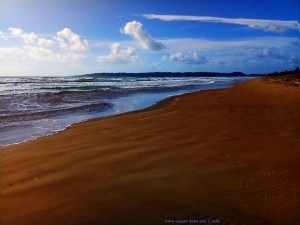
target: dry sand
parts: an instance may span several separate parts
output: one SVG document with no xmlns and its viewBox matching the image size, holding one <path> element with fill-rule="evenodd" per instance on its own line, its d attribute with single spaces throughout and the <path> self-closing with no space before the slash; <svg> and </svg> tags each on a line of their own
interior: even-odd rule
<svg viewBox="0 0 300 225">
<path fill-rule="evenodd" d="M 79 123 L 57 134 L 21 144 L 0 148 L 1 164 L 1 178 L 0 221 L 1 225 L 138 225 L 147 225 L 166 224 L 165 220 L 202 219 L 202 224 L 210 218 L 220 220 L 220 224 L 247 224 L 255 225 L 278 224 L 282 225 L 297 224 L 300 220 L 300 153 L 300 89 L 296 87 L 287 87 L 280 83 L 260 78 L 237 85 L 233 88 L 203 91 L 172 98 L 146 110 Z"/>
</svg>

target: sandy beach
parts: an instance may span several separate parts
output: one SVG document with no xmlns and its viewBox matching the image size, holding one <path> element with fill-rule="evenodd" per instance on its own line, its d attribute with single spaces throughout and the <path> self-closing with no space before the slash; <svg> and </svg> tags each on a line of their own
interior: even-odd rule
<svg viewBox="0 0 300 225">
<path fill-rule="evenodd" d="M 1 174 L 0 225 L 146 225 L 187 223 L 210 224 L 262 225 L 271 224 L 286 225 L 297 224 L 300 220 L 300 166 L 299 162 L 300 136 L 300 89 L 271 78 L 258 78 L 227 89 L 210 90 L 173 97 L 145 110 L 78 123 L 57 134 L 20 144 L 0 148 Z"/>
</svg>

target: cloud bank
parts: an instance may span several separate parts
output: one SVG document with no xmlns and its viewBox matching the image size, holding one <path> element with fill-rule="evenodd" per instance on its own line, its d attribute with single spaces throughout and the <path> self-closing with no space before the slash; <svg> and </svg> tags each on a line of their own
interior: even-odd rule
<svg viewBox="0 0 300 225">
<path fill-rule="evenodd" d="M 115 42 L 101 39 L 87 41 L 67 27 L 52 34 L 37 34 L 33 32 L 26 32 L 19 28 L 12 27 L 5 31 L 0 32 L 0 75 L 55 75 L 88 73 L 92 71 L 99 72 L 116 72 L 125 71 L 129 72 L 166 71 L 223 71 L 227 72 L 240 71 L 251 73 L 293 69 L 300 64 L 300 42 L 298 37 L 269 37 L 243 38 L 231 40 L 212 40 L 197 38 L 173 38 L 164 39 L 163 44 L 152 38 L 148 32 L 144 30 L 141 23 L 133 21 L 126 24 L 123 29 L 123 33 L 131 36 L 135 39 Z M 153 49 L 160 50 L 166 47 L 166 51 L 147 51 L 139 49 L 139 45 L 144 45 L 144 49 Z"/>
<path fill-rule="evenodd" d="M 6 46 L 0 46 L 0 54 L 1 68 L 10 68 L 9 71 L 13 71 L 11 75 L 17 73 L 23 74 L 28 74 L 28 71 L 41 71 L 46 74 L 50 71 L 55 70 L 59 68 L 60 71 L 78 68 L 78 64 L 82 59 L 86 58 L 86 55 L 75 51 L 86 51 L 88 48 L 88 44 L 87 40 L 81 40 L 80 36 L 74 33 L 68 28 L 58 31 L 56 35 L 38 35 L 33 32 L 26 32 L 19 28 L 14 27 L 10 27 L 6 33 L 0 33 L 0 39 Z M 33 72 L 29 72 L 29 75 L 37 75 Z M 45 66 L 49 69 L 44 72 Z"/>
<path fill-rule="evenodd" d="M 72 62 L 81 59 L 85 58 L 84 57 L 83 55 L 75 54 L 67 52 L 68 53 L 62 52 L 57 52 L 51 49 L 38 46 L 24 45 L 26 46 L 20 47 L 9 47 L 11 48 L 0 47 L 0 59 L 7 60 L 11 60 L 11 62 L 18 61 L 24 61 L 32 59 L 38 61 L 43 62 L 49 62 L 49 61 L 60 64 Z M 32 61 L 30 62 L 33 63 Z"/>
<path fill-rule="evenodd" d="M 161 43 L 160 42 L 153 39 L 149 33 L 145 30 L 143 30 L 143 26 L 140 22 L 134 21 L 130 22 L 128 22 L 121 31 L 125 34 L 131 36 L 141 44 L 142 48 L 149 50 L 161 50 L 165 48 L 165 46 Z"/>
<path fill-rule="evenodd" d="M 246 26 L 250 28 L 259 29 L 268 32 L 278 33 L 279 34 L 287 32 L 290 29 L 296 29 L 300 32 L 300 25 L 298 21 L 290 20 L 292 21 L 278 20 L 267 20 L 255 19 L 233 18 L 212 17 L 202 16 L 195 16 L 173 15 L 168 15 L 146 14 L 142 15 L 142 16 L 148 19 L 155 19 L 163 21 L 198 21 L 205 22 L 220 23 L 224 23 L 240 25 Z"/>
</svg>

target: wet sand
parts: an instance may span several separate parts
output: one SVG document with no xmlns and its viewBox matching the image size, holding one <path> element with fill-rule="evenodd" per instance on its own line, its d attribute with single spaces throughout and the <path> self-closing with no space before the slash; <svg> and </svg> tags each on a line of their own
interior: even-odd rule
<svg viewBox="0 0 300 225">
<path fill-rule="evenodd" d="M 277 80 L 260 78 L 237 85 L 232 88 L 204 91 L 174 97 L 145 110 L 79 123 L 57 134 L 21 144 L 0 148 L 1 164 L 1 172 L 0 225 L 95 225 L 145 225 L 168 224 L 166 220 L 182 220 L 181 222 L 192 223 L 184 220 L 198 220 L 198 224 L 212 224 L 212 219 L 221 224 L 249 224 L 253 225 L 280 224 L 297 224 L 300 220 L 300 92 L 299 87 L 285 85 Z"/>
</svg>

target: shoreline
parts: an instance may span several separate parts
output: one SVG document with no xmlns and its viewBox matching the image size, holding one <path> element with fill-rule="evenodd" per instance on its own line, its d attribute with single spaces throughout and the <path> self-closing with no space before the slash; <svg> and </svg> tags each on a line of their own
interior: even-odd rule
<svg viewBox="0 0 300 225">
<path fill-rule="evenodd" d="M 19 144 L 0 147 L 1 169 L 1 223 L 9 225 L 98 224 L 112 225 L 119 224 L 165 224 L 164 220 L 201 220 L 216 219 L 225 224 L 295 224 L 299 219 L 299 207 L 300 169 L 298 162 L 300 141 L 298 120 L 300 122 L 300 89 L 268 81 L 263 78 L 257 78 L 228 88 L 207 90 L 170 97 L 148 108 L 77 123 L 58 133 Z"/>
<path fill-rule="evenodd" d="M 79 121 L 71 124 L 52 133 L 47 134 L 47 135 L 35 137 L 30 139 L 28 139 L 14 143 L 4 145 L 0 145 L 0 149 L 3 147 L 7 147 L 21 144 L 36 140 L 40 138 L 46 137 L 50 136 L 55 135 L 77 124 L 88 122 L 91 120 L 105 119 L 106 118 L 117 116 L 129 113 L 133 113 L 138 112 L 145 110 L 151 110 L 152 107 L 157 107 L 155 106 L 162 103 L 165 101 L 171 100 L 173 98 L 184 95 L 189 94 L 195 93 L 203 91 L 214 90 L 221 89 L 230 88 L 237 84 L 245 82 L 254 79 L 252 78 L 248 80 L 237 83 L 229 85 L 225 85 L 224 87 L 218 88 L 210 88 L 198 90 L 194 90 L 190 92 L 179 93 L 163 99 L 151 105 L 144 108 L 132 110 L 132 111 L 123 112 L 114 114 L 106 115 L 94 118 L 91 118 Z"/>
<path fill-rule="evenodd" d="M 104 116 L 84 120 L 73 123 L 58 131 L 44 136 L 37 137 L 19 142 L 14 143 L 5 145 L 0 145 L 0 151 L 1 149 L 1 148 L 8 147 L 30 142 L 41 138 L 48 137 L 50 136 L 59 134 L 59 133 L 71 128 L 72 127 L 78 125 L 82 123 L 87 123 L 91 121 L 96 121 L 102 119 L 106 119 L 112 117 L 125 115 L 133 113 L 138 113 L 144 111 L 150 110 L 158 105 L 164 104 L 164 102 L 171 101 L 172 101 L 172 99 L 177 97 L 180 96 L 195 93 L 203 91 L 207 91 L 205 90 L 198 90 L 200 91 L 195 91 L 182 94 L 174 95 L 161 100 L 157 102 L 152 105 L 145 108 L 139 109 L 121 113 Z M 207 89 L 210 90 L 214 90 L 218 89 L 231 88 L 229 87 L 223 87 L 225 88 Z"/>
<path fill-rule="evenodd" d="M 64 128 L 63 129 L 51 134 L 26 140 L 20 142 L 4 145 L 0 145 L 0 151 L 2 147 L 3 148 L 9 147 L 22 144 L 25 144 L 29 142 L 34 141 L 38 139 L 47 137 L 55 135 L 59 135 L 59 133 L 71 128 L 74 126 L 95 121 L 102 120 L 100 119 L 105 119 L 113 117 L 121 116 L 129 114 L 133 114 L 138 113 L 144 111 L 150 110 L 153 108 L 159 107 L 158 105 L 164 104 L 165 102 L 172 101 L 173 98 L 176 99 L 176 97 L 199 92 L 206 90 L 199 90 L 201 91 L 197 91 L 181 94 L 175 95 L 162 100 L 148 107 L 141 109 L 135 110 L 117 114 L 110 115 L 94 118 L 89 119 L 77 122 L 74 123 Z M 208 89 L 211 90 L 216 90 L 214 89 Z M 222 88 L 217 88 L 220 89 L 224 89 Z"/>
</svg>

